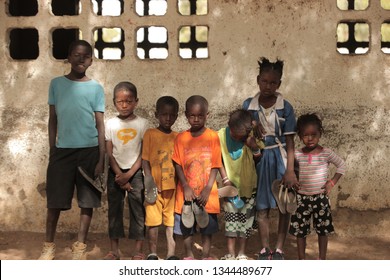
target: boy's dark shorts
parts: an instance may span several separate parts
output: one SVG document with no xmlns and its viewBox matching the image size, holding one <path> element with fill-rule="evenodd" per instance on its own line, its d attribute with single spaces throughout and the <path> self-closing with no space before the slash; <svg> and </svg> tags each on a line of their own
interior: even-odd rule
<svg viewBox="0 0 390 280">
<path fill-rule="evenodd" d="M 333 226 L 330 203 L 328 196 L 324 194 L 306 195 L 301 194 L 297 193 L 297 201 L 298 207 L 295 214 L 291 216 L 290 226 L 289 233 L 299 238 L 303 238 L 310 234 L 311 230 L 310 228 L 311 224 L 311 220 L 313 220 L 313 227 L 318 235 L 323 236 L 329 235 L 335 231 Z"/>
<path fill-rule="evenodd" d="M 55 208 L 65 210 L 67 210 L 71 208 L 75 186 L 76 185 L 78 205 L 81 208 L 97 208 L 101 206 L 101 193 L 97 190 L 82 176 L 78 170 L 78 166 L 80 166 L 91 176 L 93 176 L 99 157 L 99 149 L 97 145 L 96 147 L 86 148 L 60 148 L 54 147 L 50 149 L 49 164 L 47 170 L 47 184 L 46 188 L 47 200 L 47 208 Z"/>
<path fill-rule="evenodd" d="M 178 235 L 187 236 L 191 236 L 195 234 L 196 232 L 197 227 L 196 220 L 193 227 L 191 228 L 186 228 L 182 222 L 181 215 L 176 213 L 175 212 L 174 223 L 174 234 Z M 219 230 L 218 219 L 218 215 L 216 214 L 210 214 L 209 212 L 209 224 L 204 228 L 200 228 L 199 230 L 202 235 L 211 235 L 217 233 Z"/>
</svg>

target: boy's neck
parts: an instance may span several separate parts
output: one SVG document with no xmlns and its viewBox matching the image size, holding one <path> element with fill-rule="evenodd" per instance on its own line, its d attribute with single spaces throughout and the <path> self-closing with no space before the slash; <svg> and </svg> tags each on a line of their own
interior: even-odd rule
<svg viewBox="0 0 390 280">
<path fill-rule="evenodd" d="M 136 118 L 136 115 L 133 113 L 127 116 L 123 116 L 119 115 L 117 117 L 122 120 L 132 120 Z"/>
<path fill-rule="evenodd" d="M 84 73 L 75 73 L 71 71 L 68 75 L 66 75 L 64 76 L 70 80 L 75 81 L 86 81 L 90 80 L 86 75 L 85 71 Z"/>
<path fill-rule="evenodd" d="M 157 127 L 158 130 L 166 134 L 170 134 L 172 132 L 171 128 L 167 129 L 163 127 L 160 125 Z"/>
<path fill-rule="evenodd" d="M 203 127 L 195 131 L 192 131 L 190 128 L 190 132 L 192 136 L 193 137 L 197 137 L 201 135 L 205 132 L 206 128 L 204 125 Z"/>
</svg>

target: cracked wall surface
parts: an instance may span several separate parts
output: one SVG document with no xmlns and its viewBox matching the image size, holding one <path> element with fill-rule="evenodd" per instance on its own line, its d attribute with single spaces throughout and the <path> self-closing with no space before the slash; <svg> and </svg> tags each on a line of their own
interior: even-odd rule
<svg viewBox="0 0 390 280">
<path fill-rule="evenodd" d="M 239 107 L 246 98 L 256 94 L 257 58 L 264 56 L 273 60 L 278 57 L 285 61 L 284 75 L 280 90 L 296 109 L 296 113 L 317 112 L 322 116 L 325 129 L 322 144 L 333 149 L 347 162 L 347 173 L 331 194 L 332 206 L 341 224 L 356 211 L 358 216 L 374 217 L 378 225 L 375 229 L 364 229 L 373 235 L 387 233 L 390 228 L 386 218 L 390 205 L 389 171 L 390 115 L 390 55 L 382 53 L 380 45 L 380 24 L 390 19 L 390 12 L 380 7 L 379 1 L 372 1 L 368 9 L 362 12 L 342 11 L 336 7 L 336 1 L 297 1 L 217 0 L 209 1 L 208 15 L 181 17 L 176 10 L 176 1 L 168 0 L 167 15 L 162 17 L 138 17 L 133 11 L 133 1 L 125 1 L 125 13 L 119 17 L 98 17 L 92 11 L 90 1 L 82 0 L 83 10 L 79 16 L 51 16 L 49 0 L 41 0 L 39 4 L 39 13 L 33 17 L 6 17 L 6 5 L 0 5 L 0 57 L 3 64 L 0 74 L 0 140 L 0 210 L 3 214 L 0 220 L 0 229 L 8 230 L 44 231 L 46 207 L 45 179 L 48 156 L 47 122 L 48 118 L 47 92 L 50 78 L 68 73 L 70 67 L 65 61 L 54 59 L 51 54 L 51 30 L 56 27 L 76 27 L 81 29 L 85 40 L 92 41 L 92 29 L 97 26 L 121 26 L 125 31 L 125 57 L 119 61 L 95 60 L 87 73 L 105 87 L 107 118 L 115 114 L 112 102 L 112 89 L 118 81 L 129 80 L 138 86 L 140 100 L 136 114 L 148 118 L 154 125 L 154 103 L 161 95 L 173 95 L 178 99 L 181 107 L 181 114 L 173 128 L 180 130 L 189 128 L 182 114 L 185 99 L 194 94 L 204 95 L 210 102 L 209 128 L 218 129 L 226 125 L 229 111 Z M 340 55 L 336 49 L 336 28 L 339 21 L 347 19 L 351 20 L 365 18 L 370 25 L 370 49 L 366 55 Z M 134 39 L 135 26 L 160 25 L 168 29 L 169 50 L 167 59 L 162 61 L 137 60 Z M 185 60 L 179 59 L 177 42 L 178 30 L 181 25 L 207 25 L 209 29 L 208 47 L 209 59 Z M 11 28 L 35 27 L 39 32 L 39 57 L 35 60 L 16 60 L 10 59 L 8 34 Z M 77 230 L 78 210 L 75 202 L 72 209 L 61 216 L 58 227 L 60 231 Z M 103 195 L 103 207 L 96 210 L 91 227 L 92 231 L 107 231 L 107 199 Z M 361 231 L 358 218 L 350 219 L 356 223 L 343 230 L 345 234 L 355 234 Z"/>
</svg>

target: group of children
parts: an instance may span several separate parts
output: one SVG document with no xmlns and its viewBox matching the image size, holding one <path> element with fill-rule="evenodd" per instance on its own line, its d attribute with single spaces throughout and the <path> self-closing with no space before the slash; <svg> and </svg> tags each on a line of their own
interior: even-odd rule
<svg viewBox="0 0 390 280">
<path fill-rule="evenodd" d="M 262 247 L 257 259 L 284 259 L 283 247 L 288 231 L 297 237 L 298 259 L 305 259 L 306 236 L 310 233 L 310 218 L 319 237 L 319 259 L 326 259 L 327 237 L 333 230 L 328 194 L 345 171 L 345 162 L 331 150 L 318 145 L 323 131 L 321 120 L 314 114 L 302 115 L 296 123 L 293 107 L 276 91 L 280 87 L 283 70 L 283 61 L 273 63 L 263 57 L 259 62 L 258 94 L 244 101 L 242 108 L 231 112 L 227 126 L 217 132 L 205 127 L 208 116 L 208 102 L 203 96 L 193 95 L 186 100 L 184 113 L 191 128 L 179 133 L 171 130 L 178 116 L 180 106 L 174 97 L 164 96 L 157 99 L 155 116 L 159 123 L 156 128 L 149 128 L 148 121 L 133 113 L 138 103 L 137 87 L 129 82 L 121 82 L 114 87 L 113 102 L 119 115 L 104 122 L 104 93 L 100 84 L 86 76 L 86 71 L 92 62 L 92 47 L 86 41 L 80 40 L 71 44 L 68 57 L 71 68 L 70 74 L 51 80 L 49 91 L 49 133 L 50 155 L 47 176 L 47 202 L 46 237 L 40 259 L 55 259 L 54 236 L 61 211 L 70 209 L 75 185 L 77 190 L 78 204 L 81 210 L 78 239 L 72 246 L 73 259 L 86 259 L 86 239 L 94 208 L 100 207 L 101 195 L 78 170 L 82 168 L 93 177 L 102 173 L 105 153 L 109 159 L 109 166 L 107 187 L 109 232 L 111 250 L 103 259 L 120 260 L 119 240 L 125 237 L 123 219 L 124 201 L 127 196 L 130 212 L 129 238 L 135 240 L 133 260 L 158 260 L 157 250 L 159 227 L 164 224 L 167 247 L 165 259 L 176 260 L 176 240 L 181 236 L 184 247 L 183 260 L 194 260 L 193 236 L 198 230 L 201 234 L 202 246 L 202 259 L 213 259 L 210 255 L 212 235 L 219 231 L 218 216 L 220 212 L 220 198 L 226 196 L 224 203 L 225 235 L 227 239 L 227 253 L 220 259 L 231 260 L 248 260 L 246 253 L 247 239 L 257 226 Z M 293 215 L 279 212 L 279 222 L 276 246 L 271 250 L 270 244 L 270 210 L 278 206 L 271 190 L 272 183 L 280 178 L 285 187 L 296 193 L 297 209 Z M 294 150 L 294 139 L 296 132 L 305 145 L 302 149 Z M 336 164 L 337 170 L 332 179 L 328 179 L 328 163 Z M 149 254 L 145 257 L 143 246 L 146 235 L 149 243 Z M 294 170 L 294 159 L 299 165 L 299 181 Z M 223 186 L 218 187 L 216 181 L 219 173 Z M 223 190 L 230 192 L 236 195 L 223 194 Z"/>
</svg>

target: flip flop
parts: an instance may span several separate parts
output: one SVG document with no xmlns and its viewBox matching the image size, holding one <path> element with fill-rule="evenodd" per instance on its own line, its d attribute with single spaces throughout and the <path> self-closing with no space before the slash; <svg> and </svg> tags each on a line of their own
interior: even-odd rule
<svg viewBox="0 0 390 280">
<path fill-rule="evenodd" d="M 78 169 L 81 175 L 96 189 L 100 192 L 103 193 L 106 189 L 107 185 L 108 173 L 108 162 L 109 162 L 107 154 L 105 154 L 104 158 L 104 162 L 103 173 L 98 175 L 96 178 L 90 177 L 86 171 L 80 166 L 78 166 Z"/>
<path fill-rule="evenodd" d="M 297 200 L 296 193 L 295 189 L 291 188 L 287 190 L 287 195 L 286 208 L 286 212 L 291 213 L 289 214 L 294 214 L 296 211 L 298 206 L 297 204 Z"/>
<path fill-rule="evenodd" d="M 200 228 L 204 228 L 208 226 L 209 222 L 209 216 L 207 212 L 205 210 L 203 206 L 199 206 L 196 202 L 193 202 L 192 205 L 192 210 L 194 214 L 197 224 Z"/>
<path fill-rule="evenodd" d="M 234 197 L 238 195 L 238 191 L 236 187 L 229 185 L 227 186 L 223 186 L 225 187 L 218 188 L 218 194 L 220 198 L 227 197 Z"/>
<path fill-rule="evenodd" d="M 150 204 L 154 204 L 156 202 L 157 198 L 157 187 L 152 176 L 146 176 L 144 177 L 145 193 L 145 201 Z"/>
<path fill-rule="evenodd" d="M 195 222 L 194 214 L 192 208 L 192 202 L 184 202 L 182 209 L 182 213 L 181 218 L 183 225 L 187 228 L 192 228 Z"/>
<path fill-rule="evenodd" d="M 286 208 L 287 194 L 287 190 L 281 182 L 281 180 L 274 180 L 273 184 L 272 185 L 272 192 L 275 199 L 277 203 L 279 209 L 282 214 L 286 214 Z"/>
<path fill-rule="evenodd" d="M 228 200 L 229 201 L 238 209 L 241 209 L 244 205 L 245 204 L 243 200 L 238 196 L 234 196 L 236 197 L 229 197 Z"/>
</svg>

